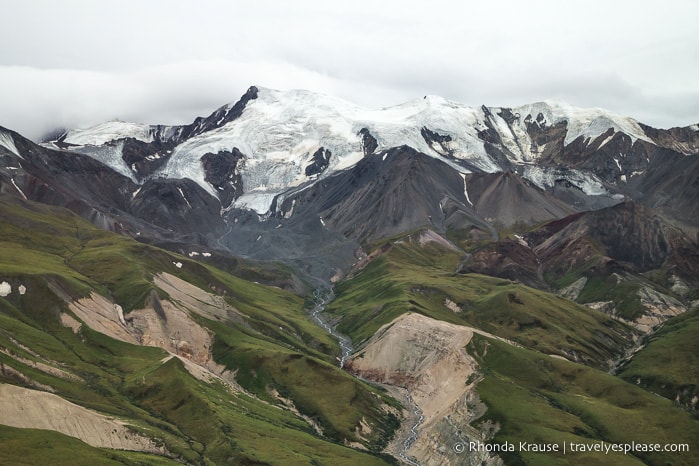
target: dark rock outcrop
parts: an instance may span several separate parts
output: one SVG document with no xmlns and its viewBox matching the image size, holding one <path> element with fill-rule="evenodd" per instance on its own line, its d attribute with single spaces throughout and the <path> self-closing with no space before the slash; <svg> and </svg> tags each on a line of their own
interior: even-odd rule
<svg viewBox="0 0 699 466">
<path fill-rule="evenodd" d="M 362 128 L 359 133 L 362 137 L 362 147 L 364 156 L 372 155 L 371 154 L 375 153 L 378 147 L 378 143 L 375 137 L 371 134 L 367 128 Z"/>
<path fill-rule="evenodd" d="M 245 155 L 240 152 L 236 147 L 231 151 L 222 151 L 215 154 L 208 153 L 201 157 L 201 161 L 205 174 L 205 180 L 209 183 L 217 190 L 218 196 L 223 206 L 228 206 L 243 193 L 243 185 L 242 178 L 237 169 L 239 164 L 245 159 Z"/>
<path fill-rule="evenodd" d="M 196 183 L 188 179 L 177 180 L 163 179 L 154 179 L 146 182 L 133 198 L 130 209 L 137 217 L 146 219 L 153 224 L 171 231 L 203 234 L 216 231 L 223 232 L 224 224 L 220 214 L 221 205 L 218 200 L 205 191 Z"/>
<path fill-rule="evenodd" d="M 453 157 L 454 149 L 449 144 L 452 140 L 451 135 L 442 135 L 430 130 L 426 127 L 421 127 L 421 134 L 426 143 L 434 150 L 441 155 L 445 157 Z"/>
<path fill-rule="evenodd" d="M 320 147 L 313 155 L 310 163 L 306 166 L 305 171 L 305 176 L 313 176 L 321 174 L 329 165 L 330 159 L 332 155 L 331 151 L 322 147 Z"/>
</svg>

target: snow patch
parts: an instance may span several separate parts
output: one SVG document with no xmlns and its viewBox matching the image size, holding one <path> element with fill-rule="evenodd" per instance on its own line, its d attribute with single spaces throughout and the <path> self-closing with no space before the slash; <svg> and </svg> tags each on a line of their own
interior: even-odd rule
<svg viewBox="0 0 699 466">
<path fill-rule="evenodd" d="M 184 194 L 184 193 L 181 187 L 177 187 L 178 190 L 181 196 L 184 200 L 190 209 L 192 209 L 192 207 L 188 200 Z"/>
<path fill-rule="evenodd" d="M 114 304 L 115 312 L 116 310 L 119 321 L 122 325 L 126 326 L 126 322 L 124 316 L 123 308 L 119 305 L 118 304 Z"/>
<path fill-rule="evenodd" d="M 27 290 L 27 288 L 23 285 L 21 284 L 18 288 L 20 295 L 25 295 Z"/>
<path fill-rule="evenodd" d="M 83 146 L 88 145 L 97 146 L 105 144 L 109 142 L 127 138 L 131 138 L 148 143 L 153 142 L 153 135 L 151 131 L 150 126 L 134 123 L 118 121 L 112 121 L 103 123 L 84 129 L 77 129 L 69 131 L 64 139 L 66 143 Z"/>
<path fill-rule="evenodd" d="M 540 155 L 540 151 L 532 152 L 533 145 L 525 125 L 520 118 L 509 124 L 501 115 L 503 109 L 497 108 L 493 108 L 488 116 L 489 119 L 500 135 L 503 144 L 514 156 L 514 161 L 521 163 L 533 162 Z M 539 150 L 543 151 L 543 148 Z"/>
<path fill-rule="evenodd" d="M 277 193 L 275 192 L 270 192 L 259 190 L 261 191 L 254 191 L 245 193 L 241 196 L 233 203 L 233 207 L 241 209 L 251 210 L 261 215 L 265 214 L 268 212 L 272 202 Z"/>
<path fill-rule="evenodd" d="M 12 288 L 10 284 L 6 281 L 3 281 L 0 285 L 0 297 L 5 297 L 12 293 Z"/>
<path fill-rule="evenodd" d="M 206 257 L 211 257 L 212 255 L 211 253 L 205 252 L 201 254 L 203 255 L 201 256 Z"/>
<path fill-rule="evenodd" d="M 15 188 L 22 196 L 26 201 L 28 198 L 18 186 L 13 178 L 11 178 L 11 182 L 12 184 Z"/>
<path fill-rule="evenodd" d="M 466 175 L 466 174 L 461 173 L 460 176 L 461 174 L 464 184 L 464 194 L 468 203 L 473 207 L 475 207 L 470 199 L 467 188 Z"/>
<path fill-rule="evenodd" d="M 575 169 L 570 169 L 551 167 L 525 166 L 523 172 L 522 176 L 532 182 L 540 188 L 545 189 L 554 187 L 557 180 L 565 180 L 582 190 L 585 194 L 594 196 L 605 195 L 609 194 L 601 181 L 595 175 L 584 173 Z"/>
<path fill-rule="evenodd" d="M 292 202 L 291 207 L 289 211 L 283 214 L 284 218 L 288 219 L 292 217 L 293 215 L 296 204 L 296 199 L 293 199 Z"/>
<path fill-rule="evenodd" d="M 183 265 L 181 262 L 172 262 L 173 266 L 174 265 L 179 269 L 181 269 Z"/>
<path fill-rule="evenodd" d="M 519 244 L 525 247 L 529 247 L 529 245 L 527 241 L 525 240 L 523 236 L 516 234 L 514 234 L 514 238 L 518 241 Z"/>
<path fill-rule="evenodd" d="M 101 162 L 121 174 L 131 179 L 134 183 L 139 184 L 134 175 L 135 169 L 135 163 L 130 167 L 122 158 L 124 142 L 120 141 L 113 144 L 101 146 L 88 146 L 71 149 L 76 152 L 87 155 Z"/>
<path fill-rule="evenodd" d="M 0 130 L 0 145 L 8 150 L 17 156 L 23 159 L 18 150 L 15 144 L 13 136 L 9 133 L 3 130 Z"/>
<path fill-rule="evenodd" d="M 611 141 L 615 134 L 614 132 L 609 136 L 607 137 L 600 143 L 599 148 L 603 147 L 604 145 L 610 141 Z"/>
<path fill-rule="evenodd" d="M 622 168 L 618 159 L 616 158 L 614 158 L 614 160 L 616 164 L 619 169 L 619 171 L 622 171 Z"/>
</svg>

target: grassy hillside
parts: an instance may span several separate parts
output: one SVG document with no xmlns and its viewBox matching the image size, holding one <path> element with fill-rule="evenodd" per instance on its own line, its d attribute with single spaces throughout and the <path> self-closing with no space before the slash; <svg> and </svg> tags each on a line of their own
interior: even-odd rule
<svg viewBox="0 0 699 466">
<path fill-rule="evenodd" d="M 40 464 L 50 464 L 58 466 L 90 466 L 95 465 L 114 466 L 125 465 L 134 466 L 146 464 L 156 466 L 177 465 L 182 463 L 168 458 L 134 452 L 101 449 L 92 447 L 77 439 L 57 432 L 34 429 L 21 429 L 0 425 L 0 445 L 4 447 L 0 449 L 0 464 L 10 464 L 20 466 L 28 466 Z"/>
<path fill-rule="evenodd" d="M 497 443 L 511 442 L 517 445 L 521 442 L 556 444 L 562 449 L 563 442 L 567 444 L 567 454 L 550 452 L 544 453 L 518 451 L 503 455 L 507 464 L 609 464 L 694 465 L 699 461 L 699 422 L 669 401 L 611 375 L 577 364 L 549 357 L 527 349 L 513 347 L 498 341 L 476 335 L 469 345 L 469 351 L 478 361 L 484 379 L 476 386 L 481 399 L 489 408 L 481 422 L 488 420 L 497 424 L 499 428 L 492 442 Z M 686 452 L 636 452 L 632 454 L 592 452 L 571 452 L 570 443 L 595 444 L 601 441 L 611 444 L 627 444 L 632 442 L 648 444 L 686 444 L 690 449 Z"/>
<path fill-rule="evenodd" d="M 91 447 L 74 438 L 66 441 L 83 464 L 169 464 L 173 460 L 202 464 L 385 464 L 388 459 L 345 446 L 351 442 L 379 452 L 397 426 L 397 418 L 386 411 L 397 403 L 371 387 L 352 378 L 336 367 L 337 343 L 307 317 L 303 298 L 276 288 L 252 283 L 200 262 L 97 229 L 68 212 L 0 195 L 0 280 L 11 287 L 11 292 L 0 299 L 0 382 L 52 392 L 69 401 L 127 422 L 133 430 L 164 444 L 168 458 L 142 453 L 131 453 Z M 154 284 L 154 277 L 164 271 L 218 296 L 244 318 L 214 321 L 195 314 L 191 318 L 213 337 L 212 358 L 236 374 L 243 391 L 233 389 L 212 377 L 205 381 L 195 378 L 180 360 L 155 347 L 144 347 L 113 339 L 84 325 L 76 332 L 60 323 L 60 315 L 72 315 L 67 303 L 95 292 L 123 306 L 127 320 L 131 312 L 145 307 L 154 292 L 163 301 L 170 297 Z M 70 462 L 62 434 L 43 430 L 2 427 L 0 433 L 4 447 L 1 462 L 34 464 Z M 31 442 L 43 446 L 21 458 L 13 455 L 27 450 Z M 362 423 L 372 427 L 362 431 Z"/>
<path fill-rule="evenodd" d="M 637 353 L 630 362 L 621 371 L 619 375 L 624 379 L 665 397 L 688 409 L 699 417 L 699 338 L 699 307 L 694 309 L 682 315 L 668 320 L 660 330 L 648 340 L 647 346 Z"/>
<path fill-rule="evenodd" d="M 352 278 L 336 286 L 337 299 L 328 307 L 328 312 L 339 319 L 339 330 L 351 336 L 357 344 L 365 341 L 381 326 L 391 321 L 400 314 L 410 311 L 453 323 L 473 326 L 545 353 L 554 354 L 581 361 L 594 366 L 607 368 L 609 361 L 620 355 L 623 347 L 629 344 L 631 333 L 629 328 L 603 314 L 554 295 L 508 280 L 475 274 L 455 274 L 461 255 L 435 243 L 420 245 L 413 235 L 412 239 L 397 240 L 383 247 L 384 251 Z"/>
<path fill-rule="evenodd" d="M 662 387 L 673 394 L 679 390 L 690 399 L 696 387 L 695 326 L 696 312 L 672 320 L 628 366 L 621 376 L 632 383 L 607 373 L 608 363 L 630 345 L 632 330 L 603 314 L 558 297 L 508 280 L 480 275 L 454 273 L 461 258 L 459 253 L 433 243 L 421 244 L 416 234 L 408 238 L 396 239 L 378 247 L 375 258 L 351 278 L 336 287 L 337 298 L 328 309 L 339 322 L 339 329 L 352 336 L 358 345 L 382 326 L 405 312 L 417 312 L 440 320 L 476 327 L 517 343 L 520 347 L 475 334 L 467 349 L 478 362 L 481 379 L 477 386 L 478 395 L 488 408 L 484 417 L 474 422 L 480 431 L 494 432 L 491 443 L 510 443 L 519 446 L 519 442 L 562 444 L 631 443 L 687 444 L 690 452 L 663 452 L 624 454 L 591 452 L 543 453 L 528 451 L 505 452 L 502 456 L 506 464 L 569 464 L 690 465 L 699 462 L 699 422 L 676 404 L 644 389 Z M 563 360 L 550 355 L 562 356 L 585 364 Z M 642 377 L 642 382 L 636 385 L 636 377 Z"/>
<path fill-rule="evenodd" d="M 247 281 L 215 267 L 203 257 L 194 260 L 97 229 L 69 212 L 0 195 L 0 284 L 12 292 L 0 298 L 0 382 L 53 393 L 73 403 L 127 422 L 134 432 L 154 439 L 168 451 L 163 455 L 120 451 L 94 447 L 54 431 L 0 426 L 0 463 L 105 464 L 172 464 L 176 462 L 203 464 L 384 464 L 396 461 L 380 454 L 398 426 L 399 404 L 379 389 L 354 378 L 337 368 L 338 344 L 307 317 L 309 302 L 284 290 Z M 419 232 L 375 244 L 372 258 L 335 287 L 336 298 L 326 311 L 358 346 L 383 325 L 409 311 L 456 324 L 472 326 L 515 342 L 519 347 L 476 335 L 467 349 L 477 360 L 482 378 L 476 389 L 488 409 L 483 419 L 498 427 L 493 442 L 593 443 L 600 440 L 614 442 L 688 443 L 691 452 L 601 456 L 594 452 L 561 455 L 518 452 L 503 455 L 508 464 L 697 464 L 699 423 L 671 399 L 691 408 L 696 392 L 696 352 L 697 310 L 671 320 L 616 378 L 603 372 L 631 345 L 632 330 L 604 314 L 513 281 L 476 274 L 456 274 L 463 254 Z M 127 319 L 156 299 L 175 300 L 155 284 L 165 272 L 214 295 L 236 312 L 234 317 L 219 318 L 192 313 L 190 323 L 207 330 L 213 360 L 235 374 L 237 389 L 212 376 L 196 378 L 182 361 L 159 348 L 139 346 L 114 339 L 83 324 L 77 332 L 61 323 L 61 315 L 72 315 L 67 303 L 97 293 L 122 306 Z M 562 355 L 583 365 L 550 357 Z"/>
</svg>

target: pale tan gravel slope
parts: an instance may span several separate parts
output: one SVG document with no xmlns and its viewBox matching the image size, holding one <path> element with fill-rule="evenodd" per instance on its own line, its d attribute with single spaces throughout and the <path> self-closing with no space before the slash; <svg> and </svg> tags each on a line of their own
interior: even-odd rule
<svg viewBox="0 0 699 466">
<path fill-rule="evenodd" d="M 465 350 L 475 332 L 493 338 L 497 337 L 473 328 L 440 321 L 415 313 L 406 313 L 380 328 L 363 348 L 352 356 L 346 365 L 347 370 L 363 379 L 382 384 L 408 408 L 403 426 L 387 450 L 395 456 L 414 459 L 407 461 L 409 465 L 415 460 L 421 465 L 438 466 L 481 464 L 491 465 L 502 464 L 499 458 L 486 454 L 475 454 L 467 457 L 454 451 L 454 445 L 464 439 L 466 434 L 473 439 L 485 439 L 484 433 L 471 427 L 470 423 L 485 412 L 486 407 L 479 399 L 475 388 L 479 378 L 477 362 Z M 413 441 L 406 450 L 404 443 L 412 437 Z M 498 426 L 488 426 L 489 432 L 493 431 Z M 422 423 L 414 427 L 421 415 Z M 410 430 L 417 431 L 416 437 Z"/>
<path fill-rule="evenodd" d="M 166 454 L 164 447 L 156 445 L 154 441 L 135 432 L 121 421 L 108 417 L 70 402 L 54 394 L 6 384 L 0 384 L 0 424 L 21 428 L 43 429 L 60 432 L 79 439 L 92 446 L 97 447 L 148 452 Z"/>
</svg>

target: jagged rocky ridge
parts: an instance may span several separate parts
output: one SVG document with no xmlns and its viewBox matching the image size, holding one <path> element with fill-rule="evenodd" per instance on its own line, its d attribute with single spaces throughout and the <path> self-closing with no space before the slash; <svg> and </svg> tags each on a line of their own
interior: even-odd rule
<svg viewBox="0 0 699 466">
<path fill-rule="evenodd" d="M 69 131 L 48 144 L 87 154 L 102 160 L 123 174 L 140 182 L 151 177 L 190 178 L 211 194 L 220 198 L 223 206 L 249 208 L 263 215 L 270 208 L 274 196 L 305 182 L 326 176 L 354 165 L 365 156 L 404 145 L 446 162 L 461 173 L 515 171 L 545 190 L 554 191 L 574 187 L 588 196 L 560 193 L 568 202 L 584 208 L 608 205 L 625 196 L 646 196 L 650 202 L 663 205 L 664 201 L 647 186 L 648 177 L 660 166 L 682 164 L 683 159 L 699 151 L 699 135 L 696 127 L 661 130 L 648 127 L 628 118 L 597 109 L 580 109 L 556 102 L 538 103 L 511 109 L 492 107 L 471 108 L 433 96 L 380 110 L 364 109 L 341 100 L 304 91 L 280 91 L 251 87 L 237 103 L 223 106 L 207 118 L 198 118 L 192 125 L 173 127 L 139 125 L 120 122 L 105 123 L 89 129 Z M 235 189 L 231 195 L 212 173 L 216 168 L 202 159 L 229 153 L 235 161 L 227 172 Z"/>
</svg>

